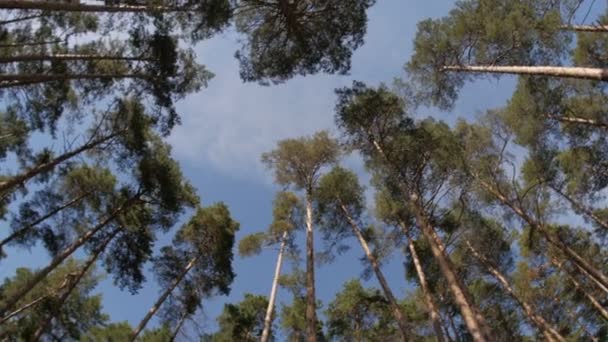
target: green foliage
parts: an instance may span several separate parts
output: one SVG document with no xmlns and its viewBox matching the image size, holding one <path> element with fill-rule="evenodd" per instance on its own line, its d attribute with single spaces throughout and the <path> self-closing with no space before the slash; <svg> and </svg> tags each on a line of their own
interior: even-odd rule
<svg viewBox="0 0 608 342">
<path fill-rule="evenodd" d="M 263 296 L 249 294 L 245 294 L 243 301 L 237 304 L 225 304 L 223 313 L 218 317 L 219 331 L 212 336 L 211 341 L 218 342 L 240 341 L 249 342 L 257 341 L 261 336 L 264 324 L 265 311 L 268 304 L 267 298 Z M 273 340 L 271 330 L 271 341 Z"/>
</svg>

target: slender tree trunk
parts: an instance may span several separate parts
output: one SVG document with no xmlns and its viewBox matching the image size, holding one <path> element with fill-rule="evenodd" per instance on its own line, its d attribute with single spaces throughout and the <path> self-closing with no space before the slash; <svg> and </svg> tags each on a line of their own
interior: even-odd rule
<svg viewBox="0 0 608 342">
<path fill-rule="evenodd" d="M 414 244 L 412 238 L 410 237 L 409 230 L 404 222 L 400 222 L 401 227 L 408 240 L 408 248 L 410 252 L 421 287 L 426 307 L 429 313 L 434 331 L 436 336 L 437 342 L 444 342 L 445 340 L 442 328 L 440 312 L 432 296 L 423 268 Z"/>
<path fill-rule="evenodd" d="M 552 120 L 555 120 L 564 123 L 574 124 L 578 124 L 596 127 L 602 129 L 608 129 L 608 123 L 590 119 L 578 117 L 568 116 L 563 116 L 547 114 L 546 117 Z"/>
<path fill-rule="evenodd" d="M 24 305 L 12 312 L 8 314 L 0 319 L 0 324 L 4 324 L 6 322 L 11 318 L 32 307 L 36 305 L 46 299 L 54 295 L 54 291 L 49 293 L 48 293 L 39 297 L 32 301 Z"/>
<path fill-rule="evenodd" d="M 5 299 L 3 304 L 0 308 L 0 317 L 5 315 L 6 311 L 10 309 L 42 280 L 52 271 L 71 255 L 80 247 L 88 241 L 98 232 L 109 224 L 124 210 L 134 203 L 137 197 L 133 197 L 116 209 L 96 226 L 82 235 L 75 241 L 55 256 L 49 265 L 39 271 L 19 289 L 16 293 Z"/>
<path fill-rule="evenodd" d="M 588 275 L 591 279 L 608 288 L 608 278 L 601 272 L 582 257 L 575 251 L 567 245 L 561 241 L 559 237 L 549 231 L 526 213 L 518 206 L 514 204 L 499 191 L 475 175 L 473 175 L 484 188 L 490 192 L 500 201 L 520 217 L 532 227 L 537 229 L 549 243 L 557 248 L 570 258 L 573 263 Z"/>
<path fill-rule="evenodd" d="M 559 28 L 563 30 L 582 32 L 598 32 L 600 33 L 604 32 L 608 32 L 608 25 L 563 25 Z"/>
<path fill-rule="evenodd" d="M 307 301 L 306 312 L 306 320 L 307 342 L 316 342 L 316 303 L 315 288 L 314 265 L 314 247 L 313 224 L 312 191 L 312 187 L 309 185 L 306 195 L 306 263 L 307 267 L 306 272 Z"/>
<path fill-rule="evenodd" d="M 186 320 L 188 316 L 188 315 L 184 313 L 179 320 L 173 332 L 169 341 L 170 342 L 174 342 L 177 336 Z"/>
<path fill-rule="evenodd" d="M 563 268 L 563 262 L 559 262 L 551 257 L 551 263 L 557 268 L 562 271 L 574 286 L 576 290 L 580 292 L 591 304 L 596 311 L 608 322 L 608 311 L 601 304 L 598 299 L 597 299 L 584 288 L 569 271 Z"/>
<path fill-rule="evenodd" d="M 53 308 L 53 311 L 47 316 L 42 324 L 41 323 L 31 339 L 34 342 L 39 341 L 43 334 L 51 324 L 53 319 L 60 314 L 63 306 L 69 297 L 89 270 L 95 264 L 99 257 L 107 247 L 110 242 L 117 236 L 121 229 L 117 228 L 107 237 L 88 259 L 75 278 L 68 283 L 68 288 L 63 293 Z"/>
<path fill-rule="evenodd" d="M 562 191 L 556 187 L 552 186 L 548 186 L 555 192 L 568 201 L 574 208 L 590 218 L 603 228 L 608 230 L 608 223 L 593 213 L 593 211 L 588 208 L 584 205 L 580 203 L 573 198 Z"/>
<path fill-rule="evenodd" d="M 478 342 L 484 341 L 494 341 L 492 333 L 485 320 L 472 300 L 472 297 L 466 288 L 461 282 L 457 275 L 455 268 L 446 252 L 443 243 L 426 217 L 423 210 L 418 202 L 418 196 L 412 196 L 410 203 L 415 211 L 416 221 L 426 239 L 429 244 L 431 251 L 439 266 L 442 274 L 445 278 L 454 300 L 460 311 L 465 324 L 474 340 Z"/>
<path fill-rule="evenodd" d="M 518 297 L 505 276 L 496 268 L 482 255 L 474 248 L 468 240 L 465 240 L 465 243 L 471 253 L 486 269 L 500 283 L 505 290 L 520 306 L 528 318 L 542 333 L 549 342 L 557 341 L 562 342 L 566 342 L 566 339 L 541 316 L 537 314 L 535 309 L 532 304 L 529 303 L 525 300 Z"/>
<path fill-rule="evenodd" d="M 144 12 L 156 12 L 160 11 L 165 12 L 178 11 L 180 9 L 163 6 L 149 6 L 127 5 L 117 5 L 111 6 L 107 5 L 87 4 L 72 3 L 53 1 L 19 0 L 0 0 L 0 9 L 40 10 L 47 11 L 81 12 L 106 12 L 110 13 L 125 12 L 139 13 Z"/>
<path fill-rule="evenodd" d="M 402 338 L 403 341 L 408 341 L 408 329 L 406 317 L 401 310 L 381 270 L 377 260 L 370 249 L 367 242 L 363 236 L 360 229 L 357 224 L 350 215 L 348 209 L 341 202 L 341 209 L 348 221 L 355 235 L 360 243 L 373 270 L 383 290 L 385 296 L 388 301 L 396 321 L 397 321 Z"/>
<path fill-rule="evenodd" d="M 0 253 L 5 245 L 9 243 L 13 240 L 22 236 L 37 225 L 41 223 L 60 212 L 70 207 L 79 202 L 84 198 L 91 194 L 88 192 L 82 194 L 60 206 L 50 211 L 46 214 L 34 221 L 16 230 L 7 237 L 0 241 Z"/>
<path fill-rule="evenodd" d="M 608 69 L 602 68 L 576 67 L 544 66 L 503 66 L 481 65 L 463 65 L 461 66 L 456 65 L 452 66 L 446 66 L 442 67 L 442 71 L 466 72 L 473 73 L 496 73 L 505 74 L 528 75 L 545 76 L 567 78 L 585 79 L 603 81 L 608 81 Z"/>
<path fill-rule="evenodd" d="M 149 61 L 149 58 L 126 56 L 99 55 L 81 54 L 61 54 L 45 55 L 31 54 L 29 55 L 5 56 L 0 57 L 0 63 L 14 63 L 23 62 L 46 61 L 96 61 L 101 60 L 124 61 Z"/>
<path fill-rule="evenodd" d="M 12 88 L 17 87 L 26 86 L 43 83 L 57 81 L 86 80 L 98 79 L 102 80 L 119 79 L 127 79 L 131 78 L 136 79 L 150 79 L 149 75 L 135 73 L 129 74 L 114 74 L 110 73 L 104 74 L 94 74 L 20 74 L 0 75 L 0 89 Z"/>
<path fill-rule="evenodd" d="M 192 258 L 182 272 L 174 281 L 162 294 L 146 315 L 138 325 L 133 331 L 131 335 L 129 341 L 133 342 L 145 327 L 150 319 L 154 316 L 164 302 L 172 292 L 179 284 L 196 263 L 197 259 L 196 257 Z"/>
<path fill-rule="evenodd" d="M 28 42 L 23 42 L 7 44 L 0 44 L 0 48 L 14 48 L 18 47 L 35 46 L 57 44 L 65 42 L 65 40 L 61 39 L 58 39 L 50 41 Z"/>
<path fill-rule="evenodd" d="M 405 185 L 400 170 L 385 153 L 381 145 L 373 137 L 373 135 L 368 132 L 371 141 L 376 150 L 393 169 L 401 179 L 400 189 L 402 193 L 406 205 L 413 207 L 415 213 L 416 221 L 429 245 L 432 253 L 440 268 L 442 274 L 446 280 L 449 288 L 460 311 L 466 326 L 474 340 L 478 342 L 493 341 L 493 334 L 485 322 L 485 320 L 472 301 L 472 297 L 468 291 L 459 280 L 455 270 L 455 268 L 445 250 L 443 243 L 426 217 L 425 212 L 418 202 L 418 196 L 410 194 Z"/>
<path fill-rule="evenodd" d="M 37 15 L 33 15 L 15 18 L 2 21 L 0 21 L 0 25 L 5 25 L 12 24 L 35 19 L 39 19 L 47 16 L 48 15 L 39 14 L 35 14 Z"/>
<path fill-rule="evenodd" d="M 264 321 L 264 326 L 260 342 L 267 342 L 270 336 L 270 331 L 272 323 L 274 305 L 275 303 L 278 285 L 278 281 L 281 273 L 282 261 L 288 235 L 288 231 L 285 231 L 282 236 L 278 254 L 276 266 L 270 293 L 268 305 Z"/>
<path fill-rule="evenodd" d="M 23 184 L 29 180 L 42 173 L 50 171 L 58 165 L 84 152 L 94 148 L 116 137 L 120 133 L 114 133 L 114 134 L 94 140 L 83 145 L 75 150 L 66 153 L 45 163 L 36 166 L 31 169 L 13 177 L 6 181 L 0 183 L 0 194 L 4 193 L 21 184 Z"/>
</svg>

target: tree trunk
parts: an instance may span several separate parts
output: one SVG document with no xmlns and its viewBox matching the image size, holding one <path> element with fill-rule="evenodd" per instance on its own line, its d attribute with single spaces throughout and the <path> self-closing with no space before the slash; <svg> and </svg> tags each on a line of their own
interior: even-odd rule
<svg viewBox="0 0 608 342">
<path fill-rule="evenodd" d="M 50 297 L 54 295 L 54 291 L 53 291 L 41 296 L 34 300 L 24 305 L 12 312 L 8 314 L 0 319 L 0 324 L 4 324 L 6 322 L 11 318 L 28 309 L 36 305 L 45 299 Z"/>
<path fill-rule="evenodd" d="M 472 73 L 492 73 L 507 74 L 526 75 L 545 76 L 567 78 L 585 79 L 603 81 L 608 81 L 608 69 L 602 68 L 576 67 L 544 66 L 503 66 L 481 65 L 455 65 L 451 66 L 442 66 L 441 71 L 467 72 Z"/>
<path fill-rule="evenodd" d="M 150 76 L 143 74 L 116 74 L 108 73 L 106 74 L 10 74 L 0 75 L 0 89 L 2 89 L 32 85 L 42 83 L 57 81 L 86 80 L 99 79 L 103 80 L 118 79 L 126 79 L 130 78 L 139 79 L 149 79 Z"/>
<path fill-rule="evenodd" d="M 562 30 L 574 31 L 579 32 L 608 32 L 608 25 L 563 25 L 559 28 Z"/>
<path fill-rule="evenodd" d="M 403 176 L 399 169 L 385 153 L 381 145 L 373 137 L 368 130 L 368 136 L 376 150 L 393 169 L 401 179 L 400 189 L 404 198 L 405 204 L 413 207 L 415 214 L 417 224 L 420 228 L 431 249 L 432 253 L 440 268 L 442 274 L 446 280 L 449 288 L 460 311 L 466 326 L 474 340 L 478 342 L 493 341 L 493 334 L 485 322 L 485 320 L 472 301 L 472 297 L 461 283 L 456 274 L 455 268 L 446 252 L 442 241 L 426 218 L 424 208 L 422 208 L 418 202 L 418 196 L 410 194 L 404 182 Z"/>
<path fill-rule="evenodd" d="M 545 116 L 550 119 L 558 121 L 563 123 L 574 124 L 579 124 L 596 127 L 602 129 L 608 129 L 608 123 L 604 122 L 597 121 L 597 120 L 578 117 L 569 116 L 565 116 L 546 114 Z"/>
<path fill-rule="evenodd" d="M 549 342 L 557 341 L 562 342 L 566 342 L 566 339 L 541 316 L 537 314 L 535 309 L 532 304 L 529 303 L 525 300 L 518 297 L 505 276 L 496 268 L 482 255 L 476 250 L 468 240 L 465 240 L 465 243 L 471 253 L 486 269 L 500 283 L 505 290 L 520 306 L 528 318 L 542 333 Z"/>
<path fill-rule="evenodd" d="M 312 196 L 312 187 L 308 187 L 306 195 L 306 263 L 307 267 L 306 272 L 307 301 L 306 312 L 306 320 L 307 342 L 316 342 L 316 302 L 315 289 L 314 266 L 314 252 L 313 219 Z"/>
<path fill-rule="evenodd" d="M 109 235 L 93 253 L 86 262 L 74 279 L 73 279 L 68 283 L 68 287 L 61 296 L 53 308 L 53 311 L 48 315 L 44 321 L 35 332 L 31 340 L 35 342 L 40 340 L 40 339 L 51 323 L 54 318 L 61 313 L 61 309 L 71 294 L 86 274 L 95 263 L 99 257 L 107 247 L 110 242 L 117 236 L 121 229 L 117 228 Z"/>
<path fill-rule="evenodd" d="M 341 202 L 341 209 L 348 221 L 353 231 L 366 255 L 367 258 L 383 290 L 385 296 L 388 301 L 399 328 L 403 341 L 408 341 L 408 328 L 406 320 L 406 317 L 401 310 L 380 268 L 377 260 L 370 249 L 367 242 L 363 236 L 360 229 L 357 224 L 350 215 L 348 209 Z"/>
<path fill-rule="evenodd" d="M 565 274 L 566 276 L 572 283 L 578 292 L 579 292 L 587 299 L 598 313 L 608 322 L 608 312 L 595 297 L 591 294 L 585 289 L 583 287 L 570 272 L 569 272 L 563 268 L 563 262 L 559 262 L 551 257 L 551 263 L 557 268 Z"/>
<path fill-rule="evenodd" d="M 443 243 L 426 217 L 423 210 L 418 202 L 418 196 L 412 196 L 410 203 L 414 209 L 417 224 L 420 228 L 431 249 L 431 251 L 439 266 L 442 274 L 445 278 L 456 305 L 458 306 L 465 324 L 474 340 L 478 342 L 487 341 L 494 341 L 492 333 L 485 320 L 472 300 L 472 297 L 466 288 L 461 282 L 456 273 L 455 267 L 446 253 Z"/>
<path fill-rule="evenodd" d="M 146 315 L 138 325 L 133 331 L 130 337 L 130 341 L 133 342 L 145 327 L 148 322 L 159 309 L 160 307 L 172 292 L 176 288 L 186 275 L 190 271 L 197 261 L 197 256 L 191 259 L 182 272 L 166 290 L 162 294 Z"/>
<path fill-rule="evenodd" d="M 74 150 L 66 153 L 45 163 L 38 165 L 31 169 L 18 175 L 14 176 L 8 180 L 0 183 L 0 194 L 5 193 L 15 187 L 28 181 L 41 173 L 50 171 L 58 165 L 80 154 L 106 142 L 116 137 L 120 133 L 115 133 L 108 136 L 89 142 Z"/>
<path fill-rule="evenodd" d="M 593 211 L 589 209 L 585 206 L 577 201 L 573 198 L 557 188 L 553 186 L 549 186 L 550 188 L 569 202 L 574 208 L 590 218 L 603 228 L 608 230 L 608 223 L 593 213 Z"/>
<path fill-rule="evenodd" d="M 170 342 L 174 342 L 178 334 L 182 327 L 185 322 L 188 315 L 184 313 L 181 317 L 173 332 L 169 341 Z"/>
<path fill-rule="evenodd" d="M 570 258 L 571 261 L 593 280 L 604 287 L 608 287 L 608 278 L 601 272 L 589 263 L 576 252 L 560 240 L 558 236 L 549 231 L 542 225 L 535 220 L 526 213 L 518 206 L 514 204 L 499 191 L 484 181 L 480 179 L 477 175 L 473 175 L 476 180 L 487 190 L 493 194 L 500 201 L 520 217 L 528 224 L 532 227 L 538 230 L 549 243 L 557 248 Z"/>
<path fill-rule="evenodd" d="M 285 231 L 282 236 L 274 275 L 267 309 L 264 321 L 264 326 L 260 342 L 267 342 L 270 336 L 270 331 L 272 323 L 272 317 L 273 313 L 274 305 L 276 298 L 278 283 L 281 271 L 283 254 L 286 246 L 286 242 L 289 232 Z"/>
<path fill-rule="evenodd" d="M 409 230 L 405 224 L 406 223 L 400 222 L 401 227 L 408 240 L 408 248 L 413 261 L 422 291 L 426 307 L 429 313 L 434 331 L 438 342 L 444 342 L 445 340 L 441 324 L 441 318 L 439 310 L 434 300 L 433 300 L 423 268 L 413 242 L 410 236 Z"/>
<path fill-rule="evenodd" d="M 29 55 L 5 56 L 0 57 L 0 63 L 4 64 L 9 63 L 27 62 L 44 61 L 95 61 L 102 60 L 125 61 L 149 61 L 149 58 L 125 56 L 98 55 L 82 54 L 62 54 L 44 55 L 33 54 Z"/>
<path fill-rule="evenodd" d="M 75 204 L 79 202 L 84 198 L 91 194 L 87 192 L 52 210 L 38 219 L 27 225 L 17 230 L 12 233 L 7 237 L 0 241 L 0 255 L 4 246 L 9 243 L 13 240 L 22 236 L 28 231 L 32 229 L 37 225 L 41 223 L 65 209 L 70 207 Z"/>
<path fill-rule="evenodd" d="M 52 271 L 71 255 L 80 247 L 92 238 L 95 234 L 101 230 L 114 220 L 122 211 L 130 206 L 136 201 L 137 197 L 133 197 L 124 203 L 92 229 L 88 231 L 54 257 L 50 264 L 38 272 L 22 287 L 13 295 L 5 299 L 3 304 L 0 308 L 0 317 L 5 315 L 6 311 L 10 309 Z"/>
<path fill-rule="evenodd" d="M 112 6 L 108 5 L 86 4 L 61 2 L 57 1 L 15 0 L 0 0 L 0 9 L 40 10 L 47 11 L 81 12 L 106 12 L 110 13 L 125 12 L 137 13 L 146 12 L 156 12 L 160 11 L 165 12 L 177 11 L 180 9 L 163 6 L 150 6 L 128 5 L 116 5 Z"/>
</svg>

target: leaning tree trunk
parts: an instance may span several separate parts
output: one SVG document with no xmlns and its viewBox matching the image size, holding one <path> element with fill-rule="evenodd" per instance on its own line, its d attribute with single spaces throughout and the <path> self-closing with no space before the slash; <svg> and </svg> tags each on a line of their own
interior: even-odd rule
<svg viewBox="0 0 608 342">
<path fill-rule="evenodd" d="M 596 32 L 600 33 L 604 32 L 608 32 L 608 25 L 604 25 L 598 24 L 600 25 L 563 25 L 559 28 L 562 30 L 581 32 Z"/>
<path fill-rule="evenodd" d="M 72 53 L 74 54 L 51 54 L 47 55 L 41 54 L 30 54 L 11 56 L 4 56 L 0 57 L 0 64 L 26 62 L 49 61 L 126 61 L 147 61 L 152 60 L 148 58 L 128 56 L 101 55 L 81 54 Z"/>
<path fill-rule="evenodd" d="M 3 304 L 0 308 L 0 317 L 4 316 L 5 312 L 10 309 L 52 271 L 84 244 L 90 240 L 94 235 L 113 221 L 119 214 L 136 200 L 135 196 L 124 203 L 92 229 L 88 231 L 54 257 L 50 264 L 38 272 L 19 289 L 16 293 L 5 299 Z"/>
<path fill-rule="evenodd" d="M 138 325 L 133 331 L 131 335 L 129 340 L 133 342 L 145 327 L 149 321 L 156 313 L 164 302 L 172 292 L 176 288 L 186 275 L 194 266 L 197 260 L 197 257 L 193 257 L 188 263 L 184 269 L 181 273 L 173 282 L 162 294 L 146 315 Z"/>
<path fill-rule="evenodd" d="M 307 342 L 316 342 L 316 298 L 315 293 L 314 260 L 313 219 L 312 196 L 312 187 L 309 185 L 306 195 L 306 287 L 307 289 L 306 322 Z"/>
<path fill-rule="evenodd" d="M 570 196 L 556 187 L 550 185 L 550 188 L 558 194 L 569 202 L 576 210 L 581 212 L 590 218 L 600 226 L 603 228 L 608 230 L 608 222 L 602 219 L 598 216 L 591 210 L 584 205 L 580 203 Z"/>
<path fill-rule="evenodd" d="M 149 75 L 138 73 L 91 73 L 89 74 L 10 74 L 0 75 L 0 89 L 28 86 L 42 83 L 58 81 L 87 80 L 101 80 L 124 79 L 150 79 Z"/>
<path fill-rule="evenodd" d="M 272 320 L 274 305 L 276 298 L 279 277 L 280 277 L 283 256 L 286 245 L 288 234 L 286 230 L 282 236 L 278 254 L 276 266 L 270 293 L 268 305 L 264 321 L 264 326 L 260 342 L 267 342 L 270 336 L 270 331 L 272 323 Z"/>
<path fill-rule="evenodd" d="M 432 253 L 438 264 L 441 272 L 447 282 L 455 303 L 459 309 L 465 324 L 474 340 L 479 342 L 484 341 L 493 341 L 493 334 L 487 325 L 483 316 L 472 300 L 472 297 L 466 288 L 461 282 L 457 275 L 456 269 L 446 252 L 443 243 L 426 216 L 424 210 L 418 202 L 418 197 L 414 196 L 410 199 L 410 203 L 414 209 L 417 223 L 429 245 Z"/>
<path fill-rule="evenodd" d="M 433 298 L 420 260 L 413 241 L 410 236 L 408 227 L 402 222 L 400 222 L 401 227 L 408 240 L 408 248 L 410 252 L 423 294 L 424 300 L 430 317 L 437 341 L 438 342 L 444 342 L 445 340 L 442 328 L 440 312 Z"/>
<path fill-rule="evenodd" d="M 409 193 L 403 179 L 399 169 L 386 154 L 378 141 L 374 139 L 372 134 L 367 131 L 368 135 L 374 147 L 383 158 L 393 169 L 401 179 L 400 189 L 404 198 L 405 204 L 412 207 L 414 210 L 416 221 L 430 247 L 434 258 L 439 265 L 442 274 L 446 280 L 449 288 L 460 311 L 466 326 L 474 340 L 478 342 L 492 341 L 493 334 L 485 322 L 486 321 L 472 301 L 472 297 L 465 287 L 461 283 L 456 273 L 456 270 L 445 250 L 443 243 L 426 217 L 425 212 L 418 202 L 419 199 L 417 195 Z"/>
<path fill-rule="evenodd" d="M 0 183 L 0 194 L 5 193 L 15 187 L 28 181 L 38 175 L 42 173 L 50 171 L 58 165 L 84 152 L 94 148 L 116 137 L 120 133 L 115 133 L 108 136 L 89 142 L 74 150 L 66 153 L 45 163 L 38 165 L 27 171 Z"/>
<path fill-rule="evenodd" d="M 559 262 L 551 257 L 551 263 L 557 268 L 562 271 L 574 286 L 576 290 L 580 292 L 591 304 L 596 311 L 608 322 L 608 311 L 602 305 L 598 299 L 597 299 L 585 289 L 583 287 L 573 275 L 571 275 L 569 271 L 563 268 L 563 262 Z"/>
<path fill-rule="evenodd" d="M 575 251 L 567 245 L 557 236 L 548 230 L 547 231 L 546 227 L 535 220 L 526 213 L 518 206 L 508 199 L 499 191 L 486 182 L 480 179 L 477 175 L 473 175 L 482 186 L 496 197 L 501 202 L 510 209 L 532 227 L 538 230 L 549 243 L 561 251 L 592 280 L 595 281 L 604 288 L 608 288 L 608 278 L 603 273 L 593 266 Z"/>
<path fill-rule="evenodd" d="M 174 342 L 182 327 L 186 320 L 188 316 L 188 314 L 184 313 L 180 318 L 173 332 L 169 341 L 170 342 Z"/>
<path fill-rule="evenodd" d="M 52 320 L 61 313 L 61 309 L 71 294 L 76 288 L 85 275 L 96 262 L 99 257 L 107 247 L 110 242 L 117 236 L 121 229 L 117 228 L 103 241 L 99 247 L 95 249 L 93 253 L 86 262 L 74 279 L 72 279 L 67 288 L 56 303 L 54 303 L 51 313 L 46 318 L 43 323 L 39 325 L 32 338 L 31 341 L 39 341 L 43 334 L 51 324 Z"/>
<path fill-rule="evenodd" d="M 606 130 L 608 127 L 608 123 L 592 119 L 570 116 L 566 116 L 546 114 L 545 116 L 549 119 L 557 121 L 568 124 L 573 124 L 590 126 Z"/>
<path fill-rule="evenodd" d="M 0 0 L 0 9 L 36 10 L 51 11 L 76 12 L 94 12 L 98 13 L 103 12 L 111 13 L 126 12 L 138 13 L 145 12 L 166 12 L 177 11 L 180 9 L 163 6 L 149 6 L 127 5 L 115 5 L 115 6 L 95 4 L 85 4 L 54 1 L 24 0 Z"/>
<path fill-rule="evenodd" d="M 5 245 L 6 245 L 15 239 L 22 236 L 32 229 L 37 225 L 41 223 L 65 209 L 66 209 L 81 201 L 84 198 L 90 194 L 90 192 L 82 194 L 60 206 L 50 211 L 46 214 L 32 222 L 16 230 L 4 239 L 0 241 L 0 253 Z"/>
<path fill-rule="evenodd" d="M 399 328 L 403 341 L 408 341 L 408 328 L 406 320 L 406 317 L 401 310 L 381 270 L 377 260 L 370 249 L 367 242 L 363 236 L 360 229 L 355 221 L 354 221 L 345 205 L 341 203 L 341 209 L 349 223 L 355 235 L 360 243 L 373 270 L 383 290 L 385 296 L 388 301 Z"/>
<path fill-rule="evenodd" d="M 535 309 L 531 303 L 529 303 L 524 299 L 518 297 L 505 276 L 482 255 L 476 250 L 468 240 L 465 240 L 465 243 L 471 253 L 486 269 L 500 283 L 505 290 L 520 306 L 528 318 L 542 333 L 549 342 L 557 341 L 562 342 L 566 342 L 565 338 L 541 316 L 537 314 Z"/>
<path fill-rule="evenodd" d="M 511 74 L 522 75 L 545 76 L 567 78 L 585 79 L 603 81 L 608 81 L 608 69 L 602 68 L 576 67 L 546 66 L 504 66 L 482 65 L 455 65 L 451 66 L 442 66 L 441 71 L 465 72 L 472 73 L 488 73 Z"/>
</svg>

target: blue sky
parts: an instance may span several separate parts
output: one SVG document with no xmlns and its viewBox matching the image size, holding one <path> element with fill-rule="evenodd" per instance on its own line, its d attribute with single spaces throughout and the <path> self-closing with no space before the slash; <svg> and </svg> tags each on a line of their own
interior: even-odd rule
<svg viewBox="0 0 608 342">
<path fill-rule="evenodd" d="M 243 84 L 239 78 L 237 61 L 233 57 L 237 44 L 237 36 L 230 30 L 196 47 L 199 60 L 216 74 L 208 88 L 185 99 L 178 107 L 183 122 L 168 139 L 173 147 L 173 155 L 180 162 L 185 174 L 197 188 L 205 206 L 220 200 L 228 204 L 234 218 L 242 224 L 237 238 L 265 229 L 271 220 L 271 203 L 277 188 L 272 182 L 272 173 L 259 162 L 261 153 L 271 150 L 280 139 L 311 134 L 323 128 L 337 134 L 333 121 L 335 97 L 333 90 L 359 80 L 374 85 L 383 82 L 391 83 L 394 77 L 402 76 L 403 65 L 410 57 L 417 22 L 425 18 L 444 16 L 454 6 L 454 1 L 436 0 L 380 0 L 369 12 L 369 25 L 365 45 L 355 52 L 349 76 L 317 75 L 292 79 L 284 84 L 266 87 L 255 84 Z M 224 303 L 240 301 L 245 292 L 268 295 L 275 264 L 276 251 L 269 250 L 256 257 L 247 259 L 235 258 L 234 269 L 237 275 L 230 296 L 213 298 L 204 303 L 206 320 L 197 323 L 212 330 Z M 480 111 L 502 105 L 509 96 L 513 85 L 513 79 L 505 78 L 500 81 L 481 81 L 464 88 L 452 113 L 440 113 L 434 109 L 419 112 L 420 117 L 433 115 L 452 123 L 457 117 L 473 118 Z M 104 295 L 104 308 L 114 321 L 129 320 L 133 325 L 142 318 L 157 297 L 159 290 L 150 274 L 148 281 L 140 292 L 134 296 L 113 287 L 110 281 L 106 281 L 97 289 Z M 346 280 L 359 277 L 363 268 L 359 260 L 362 254 L 359 246 L 353 244 L 351 251 L 337 258 L 333 264 L 324 265 L 317 269 L 317 295 L 324 303 L 328 303 Z M 402 299 L 407 290 L 400 255 L 396 255 L 392 262 L 385 266 L 384 270 L 395 294 Z M 3 261 L 0 278 L 13 274 L 15 265 L 22 265 L 25 256 L 31 265 L 44 265 L 46 258 L 38 248 L 29 252 L 20 251 L 18 256 Z M 362 174 L 362 168 L 357 158 L 349 156 L 343 164 Z M 288 303 L 291 299 L 287 292 L 280 291 L 277 303 Z M 159 246 L 169 243 L 171 237 L 165 236 L 158 241 Z M 365 285 L 378 287 L 373 277 Z M 157 321 L 153 319 L 149 325 L 155 325 Z"/>
</svg>

